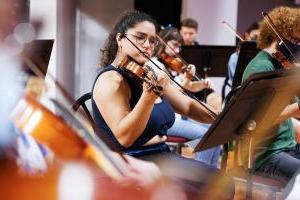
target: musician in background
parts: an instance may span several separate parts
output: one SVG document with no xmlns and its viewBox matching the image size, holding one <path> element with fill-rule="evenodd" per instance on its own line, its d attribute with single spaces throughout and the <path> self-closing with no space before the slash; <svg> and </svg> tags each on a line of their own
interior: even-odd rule
<svg viewBox="0 0 300 200">
<path fill-rule="evenodd" d="M 254 166 L 255 170 L 261 172 L 270 177 L 279 178 L 289 180 L 300 167 L 300 148 L 295 139 L 295 132 L 291 118 L 296 117 L 300 115 L 300 103 L 298 98 L 296 101 L 285 108 L 276 121 L 278 126 L 273 133 L 260 139 L 256 153 Z M 245 81 L 250 75 L 258 72 L 273 71 L 284 68 L 288 69 L 294 66 L 284 55 L 280 61 L 276 55 L 280 54 L 283 55 L 279 50 L 278 44 L 280 40 L 272 30 L 264 19 L 260 24 L 260 34 L 257 40 L 257 44 L 261 51 L 256 56 L 248 65 L 243 75 L 243 81 Z M 300 30 L 300 8 L 278 7 L 269 12 L 269 16 L 281 35 L 294 45 L 299 52 Z"/>
<path fill-rule="evenodd" d="M 187 66 L 188 70 L 183 73 L 179 73 L 173 70 L 171 66 L 166 62 L 164 57 L 168 56 L 174 59 L 180 59 L 176 57 L 175 53 L 179 55 L 181 47 L 183 43 L 183 39 L 181 35 L 177 29 L 173 27 L 169 27 L 162 30 L 158 34 L 164 41 L 168 46 L 166 46 L 162 43 L 157 46 L 152 61 L 156 63 L 161 69 L 165 71 L 187 90 L 193 92 L 197 92 L 201 91 L 205 89 L 209 89 L 210 93 L 207 93 L 206 99 L 208 104 L 217 109 L 221 111 L 221 97 L 217 94 L 211 90 L 212 86 L 212 83 L 210 79 L 194 80 L 192 78 L 195 74 L 195 66 L 191 64 Z M 200 123 L 181 115 L 176 114 L 175 122 L 171 128 L 167 131 L 167 135 L 172 136 L 178 136 L 192 140 L 192 141 L 188 143 L 192 148 L 196 147 L 200 140 L 207 131 L 210 125 L 208 124 Z M 217 168 L 219 159 L 220 151 L 220 147 L 216 147 L 201 152 L 197 152 L 194 159 L 204 162 Z M 150 62 L 146 63 L 158 71 L 158 67 L 154 65 Z M 179 91 L 182 89 L 178 87 Z"/>
<path fill-rule="evenodd" d="M 183 70 L 176 71 L 175 66 L 174 67 L 166 61 L 172 58 L 174 62 L 182 63 L 181 59 L 177 57 L 181 50 L 182 46 L 184 42 L 182 37 L 177 28 L 169 27 L 162 30 L 158 34 L 161 38 L 167 45 L 167 46 L 160 42 L 158 46 L 156 46 L 154 54 L 152 60 L 158 64 L 166 73 L 172 77 L 177 81 L 186 89 L 192 92 L 197 92 L 207 88 L 208 89 L 212 87 L 212 81 L 208 79 L 204 79 L 200 80 L 192 81 L 193 77 L 196 73 L 196 69 L 195 65 L 191 64 L 187 66 L 182 65 L 182 68 L 186 67 L 187 68 L 184 72 Z M 156 69 L 158 67 L 151 65 L 151 62 L 147 62 Z"/>
<path fill-rule="evenodd" d="M 196 40 L 196 39 L 198 32 L 198 25 L 197 21 L 191 18 L 186 18 L 181 21 L 180 29 L 180 33 L 184 41 L 184 45 L 199 45 L 199 44 Z"/>
</svg>

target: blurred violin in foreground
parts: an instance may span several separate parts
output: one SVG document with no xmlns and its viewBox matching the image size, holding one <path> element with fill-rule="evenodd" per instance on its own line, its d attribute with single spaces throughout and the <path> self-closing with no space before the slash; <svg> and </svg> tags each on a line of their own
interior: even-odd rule
<svg viewBox="0 0 300 200">
<path fill-rule="evenodd" d="M 118 179 L 125 174 L 125 167 L 122 166 L 121 160 L 116 160 L 107 146 L 102 141 L 92 134 L 92 130 L 90 130 L 72 113 L 58 102 L 54 100 L 53 101 L 59 116 L 56 115 L 29 95 L 24 95 L 17 105 L 12 115 L 13 122 L 19 133 L 30 135 L 40 144 L 50 149 L 57 157 L 67 161 L 82 160 L 88 160 L 93 161 L 96 165 L 100 167 L 108 174 L 112 177 Z"/>
</svg>

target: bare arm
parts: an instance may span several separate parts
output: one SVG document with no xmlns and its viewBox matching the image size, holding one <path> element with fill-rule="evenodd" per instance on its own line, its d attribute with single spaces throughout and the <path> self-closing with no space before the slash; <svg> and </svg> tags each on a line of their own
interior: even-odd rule
<svg viewBox="0 0 300 200">
<path fill-rule="evenodd" d="M 215 120 L 214 119 L 211 115 L 208 114 L 205 108 L 196 101 L 187 96 L 183 94 L 175 87 L 170 84 L 168 84 L 167 88 L 166 86 L 165 94 L 169 100 L 176 112 L 191 118 L 197 121 L 205 123 L 211 123 Z M 218 112 L 210 106 L 206 104 L 207 106 L 208 107 L 216 113 Z"/>
<path fill-rule="evenodd" d="M 114 71 L 110 71 L 103 74 L 99 77 L 95 85 L 93 94 L 98 108 L 106 122 L 118 140 L 123 146 L 128 147 L 132 145 L 135 141 L 143 132 L 149 119 L 155 100 L 157 97 L 151 92 L 144 91 L 135 107 L 131 110 L 129 102 L 131 93 L 128 85 L 121 75 Z"/>
<path fill-rule="evenodd" d="M 125 176 L 120 179 L 119 182 L 121 185 L 128 186 L 138 186 L 142 187 L 153 186 L 159 183 L 162 179 L 163 178 L 160 170 L 157 165 L 154 164 L 156 163 L 140 160 L 135 158 L 127 155 L 125 155 L 126 159 L 127 159 L 128 163 L 125 163 L 123 167 L 124 167 L 126 172 Z M 120 156 L 119 154 L 115 153 L 114 154 L 110 154 L 117 160 L 122 163 L 124 163 L 124 161 Z"/>
<path fill-rule="evenodd" d="M 292 118 L 292 121 L 295 133 L 295 137 L 298 143 L 300 143 L 300 121 L 298 119 Z"/>
<path fill-rule="evenodd" d="M 151 145 L 165 142 L 167 140 L 167 136 L 163 135 L 165 136 L 156 135 L 155 136 L 145 143 L 143 146 L 147 146 Z"/>
<path fill-rule="evenodd" d="M 188 70 L 182 75 L 182 79 L 180 84 L 186 89 L 192 92 L 198 92 L 204 89 L 209 89 L 213 87 L 213 84 L 211 80 L 209 79 L 204 79 L 196 81 L 192 81 L 191 78 L 191 77 L 195 76 L 196 72 L 196 68 L 194 65 L 190 64 L 188 66 Z"/>
<path fill-rule="evenodd" d="M 214 109 L 218 111 L 222 110 L 222 99 L 221 95 L 215 92 L 213 92 L 209 94 L 206 99 L 207 104 L 214 108 Z"/>
<path fill-rule="evenodd" d="M 184 78 L 181 84 L 182 84 L 183 87 L 188 90 L 192 92 L 198 92 L 204 89 L 207 89 L 212 88 L 212 84 L 210 80 L 208 79 L 206 79 L 198 81 L 192 81 L 187 78 Z"/>
<path fill-rule="evenodd" d="M 191 81 L 188 77 L 186 72 L 183 76 L 183 80 L 181 83 L 184 88 L 192 92 L 198 92 L 204 89 L 209 89 L 213 88 L 213 84 L 211 80 L 209 79 L 203 79 L 199 81 Z M 206 102 L 215 109 L 217 110 L 221 110 L 222 104 L 222 99 L 220 95 L 214 92 L 213 92 L 209 94 L 208 95 L 206 98 Z"/>
<path fill-rule="evenodd" d="M 299 103 L 294 103 L 292 104 L 291 104 L 285 107 L 285 108 L 281 113 L 278 118 L 277 118 L 275 123 L 280 123 L 288 119 L 289 118 L 293 117 L 297 117 L 300 116 L 300 110 L 298 104 Z"/>
</svg>

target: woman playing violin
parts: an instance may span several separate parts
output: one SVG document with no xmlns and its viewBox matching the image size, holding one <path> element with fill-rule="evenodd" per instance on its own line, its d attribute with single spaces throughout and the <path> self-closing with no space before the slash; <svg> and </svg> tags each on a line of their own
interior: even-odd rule
<svg viewBox="0 0 300 200">
<path fill-rule="evenodd" d="M 182 36 L 176 28 L 171 27 L 162 30 L 159 32 L 158 37 L 160 41 L 159 45 L 156 48 L 152 60 L 158 64 L 165 72 L 174 77 L 177 82 L 187 90 L 191 92 L 196 94 L 197 98 L 207 102 L 211 106 L 217 110 L 220 110 L 222 102 L 220 95 L 219 95 L 212 90 L 213 85 L 211 80 L 207 79 L 208 78 L 203 79 L 196 74 L 196 69 L 194 65 L 186 63 L 179 55 L 183 41 Z"/>
<path fill-rule="evenodd" d="M 152 61 L 153 61 L 162 69 L 171 75 L 175 77 L 175 80 L 179 83 L 186 89 L 190 91 L 197 92 L 201 91 L 204 89 L 211 88 L 212 84 L 209 79 L 197 80 L 192 81 L 193 77 L 191 76 L 195 75 L 195 65 L 188 65 L 186 69 L 179 69 L 184 67 L 180 59 L 176 57 L 175 52 L 176 54 L 180 53 L 181 46 L 183 42 L 182 36 L 176 28 L 170 27 L 172 28 L 166 28 L 158 33 L 159 37 L 165 41 L 166 45 L 160 42 L 160 44 L 156 48 L 155 57 L 152 57 Z M 199 142 L 199 141 L 207 131 L 210 125 L 206 124 L 197 122 L 186 117 L 176 114 L 175 122 L 171 128 L 167 132 L 168 135 L 174 136 L 178 136 L 186 138 L 193 140 L 189 144 L 193 149 Z M 220 152 L 220 147 L 216 147 L 195 154 L 195 159 L 206 163 L 215 167 L 218 167 L 218 164 Z M 221 97 L 214 92 L 212 93 L 208 93 L 208 101 L 207 103 L 214 107 L 221 108 Z M 149 64 L 155 68 L 157 68 L 153 64 Z M 218 102 L 219 105 L 217 106 L 215 102 Z"/>
<path fill-rule="evenodd" d="M 277 119 L 278 129 L 272 134 L 271 138 L 269 137 L 262 138 L 261 143 L 261 149 L 256 156 L 255 163 L 255 170 L 262 172 L 271 177 L 277 177 L 289 180 L 298 169 L 300 169 L 300 148 L 295 139 L 295 131 L 293 127 L 292 118 L 300 115 L 300 104 L 298 99 L 298 101 L 287 106 Z M 245 81 L 251 74 L 266 71 L 272 71 L 284 68 L 289 69 L 296 63 L 291 63 L 288 58 L 283 55 L 279 50 L 278 44 L 280 40 L 270 27 L 269 22 L 268 24 L 266 18 L 260 23 L 260 29 L 261 31 L 257 41 L 258 47 L 262 49 L 248 65 L 243 75 L 243 81 Z M 269 14 L 269 16 L 279 33 L 290 42 L 296 46 L 300 39 L 300 8 L 279 7 L 272 10 Z M 280 54 L 281 58 L 276 57 L 274 56 Z"/>
<path fill-rule="evenodd" d="M 149 15 L 136 11 L 125 13 L 116 24 L 108 38 L 104 51 L 101 64 L 103 67 L 96 78 L 93 88 L 92 108 L 96 125 L 105 132 L 110 139 L 124 152 L 139 158 L 157 163 L 164 174 L 184 179 L 189 179 L 198 184 L 217 184 L 216 182 L 212 183 L 208 177 L 219 174 L 215 169 L 201 162 L 185 158 L 171 152 L 165 142 L 167 129 L 171 127 L 175 119 L 174 111 L 185 115 L 202 122 L 211 123 L 214 119 L 204 108 L 202 105 L 181 93 L 169 83 L 169 79 L 165 73 L 161 71 L 155 73 L 155 78 L 156 86 L 162 88 L 161 93 L 157 93 L 152 91 L 148 83 L 144 82 L 142 86 L 139 81 L 124 70 L 118 66 L 121 60 L 129 56 L 135 60 L 139 64 L 143 65 L 147 60 L 133 45 L 132 43 L 141 49 L 144 54 L 151 56 L 157 43 L 156 36 L 156 23 Z M 232 189 L 233 184 L 227 184 L 226 193 L 222 189 L 223 194 L 226 198 L 231 197 L 233 191 L 227 188 Z M 148 76 L 153 79 L 153 73 L 149 73 Z"/>
<path fill-rule="evenodd" d="M 174 27 L 170 27 L 164 29 L 160 31 L 158 35 L 165 43 L 160 42 L 158 46 L 156 47 L 153 60 L 155 61 L 157 59 L 160 65 L 163 69 L 167 73 L 173 77 L 177 77 L 183 87 L 188 90 L 192 92 L 197 92 L 202 90 L 206 88 L 212 88 L 212 83 L 209 79 L 205 79 L 194 81 L 190 80 L 197 79 L 202 79 L 198 77 L 195 78 L 196 75 L 195 66 L 191 64 L 186 64 L 185 61 L 176 56 L 180 53 L 182 44 L 183 44 L 183 39 L 178 30 Z"/>
</svg>

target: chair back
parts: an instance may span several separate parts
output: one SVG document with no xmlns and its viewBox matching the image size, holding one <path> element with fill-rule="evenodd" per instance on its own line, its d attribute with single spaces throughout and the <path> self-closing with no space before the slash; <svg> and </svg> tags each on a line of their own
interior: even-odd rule
<svg viewBox="0 0 300 200">
<path fill-rule="evenodd" d="M 79 97 L 72 106 L 72 109 L 76 112 L 78 111 L 80 107 L 83 109 L 84 113 L 87 117 L 93 128 L 95 131 L 95 123 L 93 118 L 86 104 L 88 100 L 91 100 L 92 96 L 92 92 L 87 92 L 89 93 L 86 93 Z"/>
</svg>

